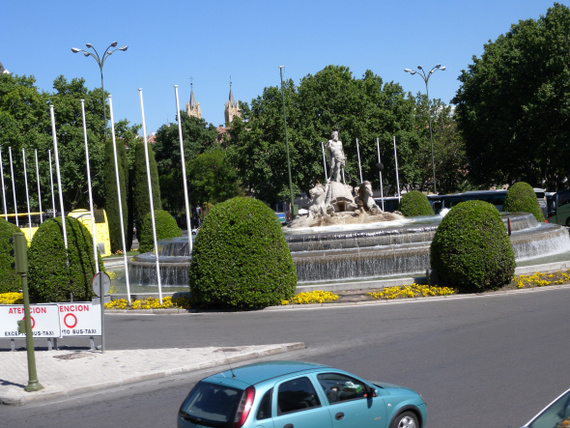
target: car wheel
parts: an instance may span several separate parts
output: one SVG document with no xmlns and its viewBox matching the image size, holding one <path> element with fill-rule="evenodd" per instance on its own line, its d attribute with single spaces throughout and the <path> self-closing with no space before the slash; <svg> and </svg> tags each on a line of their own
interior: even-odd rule
<svg viewBox="0 0 570 428">
<path fill-rule="evenodd" d="M 407 411 L 400 414 L 395 418 L 393 419 L 391 425 L 390 423 L 390 428 L 420 428 L 418 420 L 416 416 L 413 412 Z"/>
</svg>

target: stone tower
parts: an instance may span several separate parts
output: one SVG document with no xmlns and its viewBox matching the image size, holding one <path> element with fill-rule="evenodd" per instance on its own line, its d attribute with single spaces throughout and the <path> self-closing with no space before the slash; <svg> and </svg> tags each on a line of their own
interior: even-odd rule
<svg viewBox="0 0 570 428">
<path fill-rule="evenodd" d="M 195 117 L 199 119 L 203 118 L 202 117 L 201 112 L 200 105 L 201 104 L 196 102 L 193 90 L 193 83 L 191 83 L 191 90 L 190 99 L 189 103 L 186 104 L 186 111 L 189 117 Z"/>
<path fill-rule="evenodd" d="M 225 121 L 226 127 L 233 121 L 234 117 L 241 117 L 241 110 L 239 109 L 239 105 L 237 101 L 234 101 L 232 90 L 232 84 L 230 80 L 230 85 L 229 100 L 225 104 L 225 109 L 224 113 L 225 117 Z"/>
</svg>

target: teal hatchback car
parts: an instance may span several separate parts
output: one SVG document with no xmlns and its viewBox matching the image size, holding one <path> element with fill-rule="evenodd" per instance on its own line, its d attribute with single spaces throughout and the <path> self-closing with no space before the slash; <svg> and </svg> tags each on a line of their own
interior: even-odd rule
<svg viewBox="0 0 570 428">
<path fill-rule="evenodd" d="M 412 390 L 398 386 L 363 380 L 345 371 L 318 364 L 292 361 L 276 361 L 247 365 L 210 376 L 198 382 L 185 399 L 178 412 L 178 428 L 216 427 L 221 428 L 330 428 L 336 427 L 417 428 L 425 427 L 426 419 L 426 405 L 420 395 Z"/>
</svg>

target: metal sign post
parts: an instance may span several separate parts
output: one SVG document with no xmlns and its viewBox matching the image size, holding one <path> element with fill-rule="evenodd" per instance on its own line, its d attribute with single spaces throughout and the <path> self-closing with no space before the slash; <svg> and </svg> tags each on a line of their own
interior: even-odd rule
<svg viewBox="0 0 570 428">
<path fill-rule="evenodd" d="M 104 311 L 105 295 L 109 292 L 110 288 L 111 282 L 109 275 L 105 272 L 99 272 L 93 277 L 92 284 L 92 288 L 95 294 L 99 297 L 100 301 L 101 309 L 100 316 L 101 314 L 101 353 L 104 353 L 105 349 L 104 321 Z"/>
</svg>

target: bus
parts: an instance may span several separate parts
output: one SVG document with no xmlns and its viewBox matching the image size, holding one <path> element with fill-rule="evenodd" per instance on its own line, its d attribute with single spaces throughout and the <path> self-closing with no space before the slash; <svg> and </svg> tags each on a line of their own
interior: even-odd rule
<svg viewBox="0 0 570 428">
<path fill-rule="evenodd" d="M 17 224 L 26 237 L 29 244 L 31 242 L 31 238 L 40 226 L 41 222 L 54 217 L 54 213 L 47 213 L 33 212 L 28 216 L 28 212 L 20 213 L 17 214 L 18 220 L 16 223 L 16 216 L 13 212 L 6 215 L 7 219 L 13 224 Z M 102 257 L 112 255 L 110 245 L 109 228 L 106 213 L 102 208 L 94 211 L 95 223 L 95 234 L 97 246 Z M 68 216 L 73 217 L 80 221 L 87 229 L 91 234 L 91 218 L 90 211 L 85 209 L 77 209 L 68 213 Z M 31 217 L 31 223 L 28 221 Z"/>
<path fill-rule="evenodd" d="M 485 190 L 481 191 L 469 191 L 461 193 L 445 195 L 428 195 L 427 197 L 434 210 L 435 214 L 439 214 L 442 209 L 449 209 L 461 202 L 472 200 L 481 200 L 490 203 L 496 207 L 498 211 L 501 211 L 507 194 L 507 190 Z M 545 189 L 539 188 L 534 188 L 534 190 L 538 203 L 546 220 L 547 217 L 548 209 Z"/>
<path fill-rule="evenodd" d="M 547 215 L 548 222 L 562 225 L 570 228 L 570 189 L 565 189 L 548 195 L 548 217 Z"/>
</svg>

